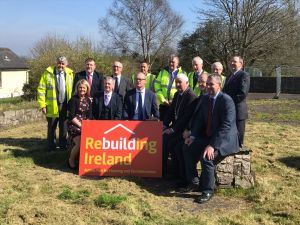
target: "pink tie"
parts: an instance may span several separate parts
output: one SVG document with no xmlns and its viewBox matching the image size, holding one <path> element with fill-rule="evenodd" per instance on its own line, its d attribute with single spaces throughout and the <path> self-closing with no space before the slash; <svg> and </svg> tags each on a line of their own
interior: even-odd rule
<svg viewBox="0 0 300 225">
<path fill-rule="evenodd" d="M 92 82 L 92 76 L 89 72 L 88 77 L 88 82 L 91 88 Z"/>
</svg>

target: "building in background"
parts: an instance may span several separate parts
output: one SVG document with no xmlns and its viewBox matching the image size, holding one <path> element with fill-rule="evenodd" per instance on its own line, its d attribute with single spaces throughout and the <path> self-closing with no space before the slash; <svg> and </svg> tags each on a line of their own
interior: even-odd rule
<svg viewBox="0 0 300 225">
<path fill-rule="evenodd" d="M 0 98 L 4 98 L 11 97 L 21 96 L 23 93 L 22 89 L 24 84 L 28 82 L 29 70 L 25 60 L 16 55 L 16 54 L 9 49 L 7 48 L 0 48 Z"/>
</svg>

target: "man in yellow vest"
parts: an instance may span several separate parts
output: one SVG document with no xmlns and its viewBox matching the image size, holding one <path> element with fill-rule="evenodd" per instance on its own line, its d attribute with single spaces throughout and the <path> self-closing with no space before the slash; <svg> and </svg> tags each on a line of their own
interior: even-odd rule
<svg viewBox="0 0 300 225">
<path fill-rule="evenodd" d="M 198 82 L 199 78 L 205 71 L 203 69 L 203 60 L 198 56 L 197 56 L 193 58 L 192 63 L 194 71 L 195 72 L 191 72 L 188 74 L 189 82 L 190 87 L 193 91 L 198 97 L 201 93 L 201 90 L 200 90 Z"/>
<path fill-rule="evenodd" d="M 154 82 L 154 87 L 157 97 L 159 105 L 160 119 L 162 122 L 172 102 L 174 95 L 177 90 L 176 89 L 175 80 L 178 74 L 182 73 L 186 74 L 179 65 L 179 58 L 175 55 L 172 54 L 169 58 L 169 62 L 168 66 L 160 71 L 157 77 Z"/>
<path fill-rule="evenodd" d="M 38 97 L 38 103 L 41 110 L 45 115 L 47 119 L 48 125 L 47 135 L 48 145 L 47 144 L 48 151 L 52 151 L 56 149 L 56 137 L 55 132 L 58 123 L 59 125 L 59 146 L 61 150 L 65 150 L 67 141 L 66 142 L 67 130 L 66 124 L 67 116 L 67 103 L 70 99 L 72 95 L 72 89 L 74 76 L 72 70 L 67 67 L 68 63 L 66 57 L 62 56 L 57 58 L 57 64 L 54 66 L 50 66 L 46 69 L 42 75 L 37 89 Z"/>
<path fill-rule="evenodd" d="M 145 88 L 146 88 L 154 92 L 154 85 L 155 75 L 150 73 L 149 72 L 150 67 L 149 63 L 145 62 L 141 62 L 140 65 L 140 71 L 138 72 L 141 72 L 145 74 L 146 76 L 146 81 Z M 135 83 L 135 78 L 136 74 L 133 74 L 131 78 L 132 79 L 132 83 Z"/>
<path fill-rule="evenodd" d="M 222 74 L 223 72 L 223 65 L 219 62 L 214 62 L 211 66 L 211 71 L 212 73 L 217 74 L 221 77 L 221 89 L 222 89 L 225 83 L 226 77 Z"/>
</svg>

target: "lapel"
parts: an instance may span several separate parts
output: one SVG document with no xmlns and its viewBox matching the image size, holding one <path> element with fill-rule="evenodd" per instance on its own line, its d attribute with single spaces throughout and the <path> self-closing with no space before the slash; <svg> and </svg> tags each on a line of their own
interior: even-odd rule
<svg viewBox="0 0 300 225">
<path fill-rule="evenodd" d="M 122 91 L 127 89 L 123 86 L 125 86 L 125 82 L 122 76 L 124 75 L 121 75 L 120 77 L 119 92 L 119 93 L 123 93 L 124 92 Z"/>
<path fill-rule="evenodd" d="M 58 82 L 56 74 L 57 72 L 55 67 L 54 72 L 54 74 L 55 84 L 57 96 L 58 96 L 59 92 Z"/>
<path fill-rule="evenodd" d="M 133 105 L 132 103 L 133 109 L 132 108 L 133 112 L 134 113 L 135 113 L 136 105 L 136 89 L 134 89 L 132 97 Z"/>
</svg>

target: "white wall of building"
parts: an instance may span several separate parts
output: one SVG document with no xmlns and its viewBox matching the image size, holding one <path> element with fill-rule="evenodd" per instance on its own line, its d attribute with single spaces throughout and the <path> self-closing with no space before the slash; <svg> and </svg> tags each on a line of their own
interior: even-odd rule
<svg viewBox="0 0 300 225">
<path fill-rule="evenodd" d="M 0 81 L 0 98 L 14 97 L 22 95 L 23 93 L 22 89 L 24 84 L 28 82 L 28 71 L 24 70 L 25 71 L 0 71 L 1 80 Z"/>
</svg>

